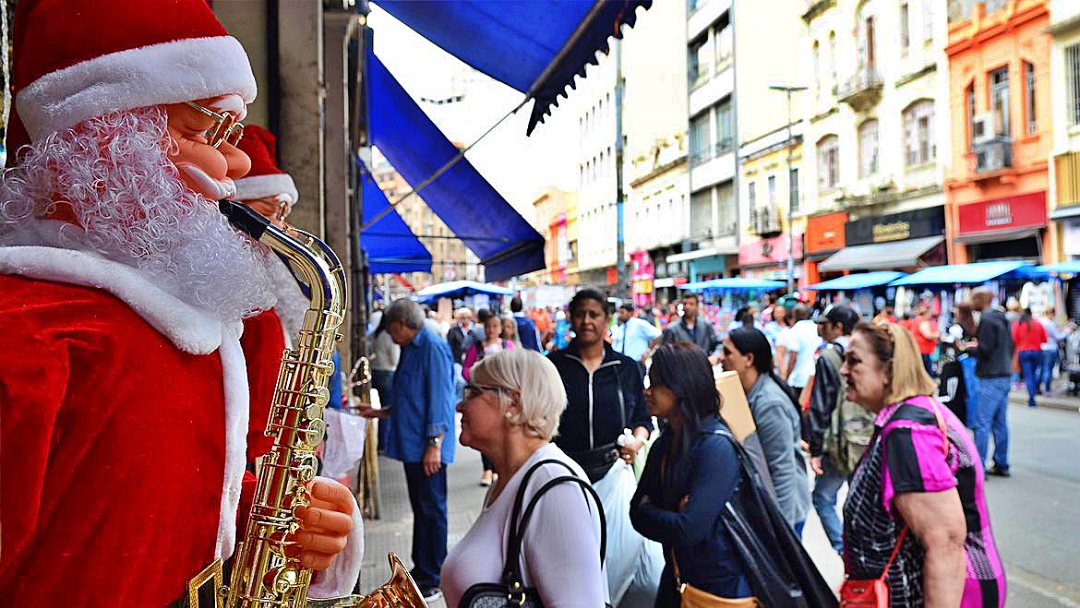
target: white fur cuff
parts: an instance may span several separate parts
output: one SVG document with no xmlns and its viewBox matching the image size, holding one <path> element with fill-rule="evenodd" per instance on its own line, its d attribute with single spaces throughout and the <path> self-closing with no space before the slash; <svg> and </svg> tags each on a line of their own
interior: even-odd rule
<svg viewBox="0 0 1080 608">
<path fill-rule="evenodd" d="M 70 128 L 85 120 L 113 111 L 189 101 L 229 94 L 239 94 L 248 104 L 255 99 L 257 88 L 247 55 L 239 41 L 229 35 L 205 38 L 180 40 L 122 51 L 100 56 L 42 76 L 19 92 L 16 97 L 17 110 L 33 142 L 50 134 Z"/>
</svg>

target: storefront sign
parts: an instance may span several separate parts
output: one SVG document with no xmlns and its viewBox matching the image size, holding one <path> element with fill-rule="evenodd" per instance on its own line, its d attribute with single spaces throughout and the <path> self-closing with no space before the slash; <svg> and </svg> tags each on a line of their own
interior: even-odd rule
<svg viewBox="0 0 1080 608">
<path fill-rule="evenodd" d="M 822 252 L 829 252 L 841 249 L 845 246 L 845 225 L 848 220 L 848 215 L 844 212 L 830 214 L 808 218 L 805 236 L 806 242 L 805 246 L 807 254 Z"/>
<path fill-rule="evenodd" d="M 1046 191 L 963 205 L 958 208 L 959 222 L 958 234 L 962 236 L 990 232 L 1000 232 L 1040 228 L 1046 225 L 1047 216 L 1046 205 Z"/>
<path fill-rule="evenodd" d="M 849 246 L 891 242 L 931 236 L 939 236 L 945 234 L 945 225 L 944 206 L 933 207 L 879 217 L 870 217 L 847 223 L 845 229 L 845 245 Z"/>
<path fill-rule="evenodd" d="M 633 284 L 633 294 L 649 294 L 653 292 L 653 280 L 635 280 Z"/>
<path fill-rule="evenodd" d="M 769 239 L 761 239 L 740 245 L 738 256 L 739 265 L 743 267 L 752 266 L 774 265 L 784 262 L 788 259 L 788 235 L 783 234 Z M 794 234 L 792 243 L 793 255 L 796 260 L 800 260 L 803 256 L 802 234 Z"/>
</svg>

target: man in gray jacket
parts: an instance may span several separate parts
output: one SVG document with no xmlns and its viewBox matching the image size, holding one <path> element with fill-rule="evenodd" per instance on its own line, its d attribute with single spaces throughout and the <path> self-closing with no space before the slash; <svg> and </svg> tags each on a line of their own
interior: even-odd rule
<svg viewBox="0 0 1080 608">
<path fill-rule="evenodd" d="M 700 298 L 699 294 L 687 292 L 682 297 L 683 314 L 680 320 L 668 326 L 663 332 L 662 339 L 664 344 L 681 341 L 690 342 L 700 347 L 709 357 L 710 363 L 714 366 L 720 362 L 720 345 L 713 327 L 710 322 L 699 316 Z"/>
</svg>

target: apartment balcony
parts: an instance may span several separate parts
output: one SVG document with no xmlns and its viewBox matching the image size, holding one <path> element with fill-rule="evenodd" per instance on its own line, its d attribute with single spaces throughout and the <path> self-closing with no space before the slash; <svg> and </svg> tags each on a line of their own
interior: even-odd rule
<svg viewBox="0 0 1080 608">
<path fill-rule="evenodd" d="M 692 188 L 696 191 L 709 186 L 734 179 L 736 167 L 734 147 L 731 143 L 721 143 L 712 147 L 708 152 L 696 154 L 691 157 L 691 178 Z"/>
<path fill-rule="evenodd" d="M 771 238 L 777 236 L 783 232 L 783 225 L 780 208 L 774 206 L 766 205 L 755 207 L 750 209 L 749 225 L 750 232 L 764 239 Z"/>
<path fill-rule="evenodd" d="M 691 73 L 688 79 L 688 83 L 690 91 L 689 102 L 689 116 L 695 116 L 710 106 L 731 95 L 734 89 L 734 72 L 731 68 L 731 60 L 714 65 L 708 77 Z"/>
<path fill-rule="evenodd" d="M 875 68 L 863 67 L 858 70 L 848 78 L 838 85 L 836 94 L 839 101 L 847 104 L 857 112 L 863 112 L 871 108 L 880 102 L 884 83 L 881 74 Z"/>
<path fill-rule="evenodd" d="M 731 7 L 732 0 L 689 0 L 688 5 L 687 40 L 693 40 L 703 33 Z"/>
<path fill-rule="evenodd" d="M 974 165 L 973 175 L 975 180 L 989 179 L 998 176 L 1003 172 L 1010 170 L 1013 166 L 1012 151 L 1012 138 L 999 136 L 992 139 L 977 143 L 972 146 Z"/>
</svg>

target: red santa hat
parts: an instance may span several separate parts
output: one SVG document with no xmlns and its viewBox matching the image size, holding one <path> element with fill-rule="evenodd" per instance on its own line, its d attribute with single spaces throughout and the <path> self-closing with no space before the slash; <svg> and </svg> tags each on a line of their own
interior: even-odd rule
<svg viewBox="0 0 1080 608">
<path fill-rule="evenodd" d="M 246 52 L 238 41 L 229 35 L 204 0 L 20 0 L 14 22 L 14 85 L 17 117 L 13 115 L 13 150 L 26 141 L 38 141 L 52 133 L 68 129 L 84 120 L 115 111 L 236 94 L 249 104 L 256 96 L 256 84 Z M 27 139 L 18 141 L 23 126 Z"/>
<path fill-rule="evenodd" d="M 246 125 L 244 134 L 237 147 L 251 158 L 251 170 L 242 178 L 235 180 L 236 192 L 235 198 L 240 201 L 258 199 L 275 196 L 285 196 L 290 209 L 298 200 L 298 193 L 293 180 L 290 175 L 279 168 L 276 163 L 276 138 L 270 131 L 257 125 Z"/>
</svg>

